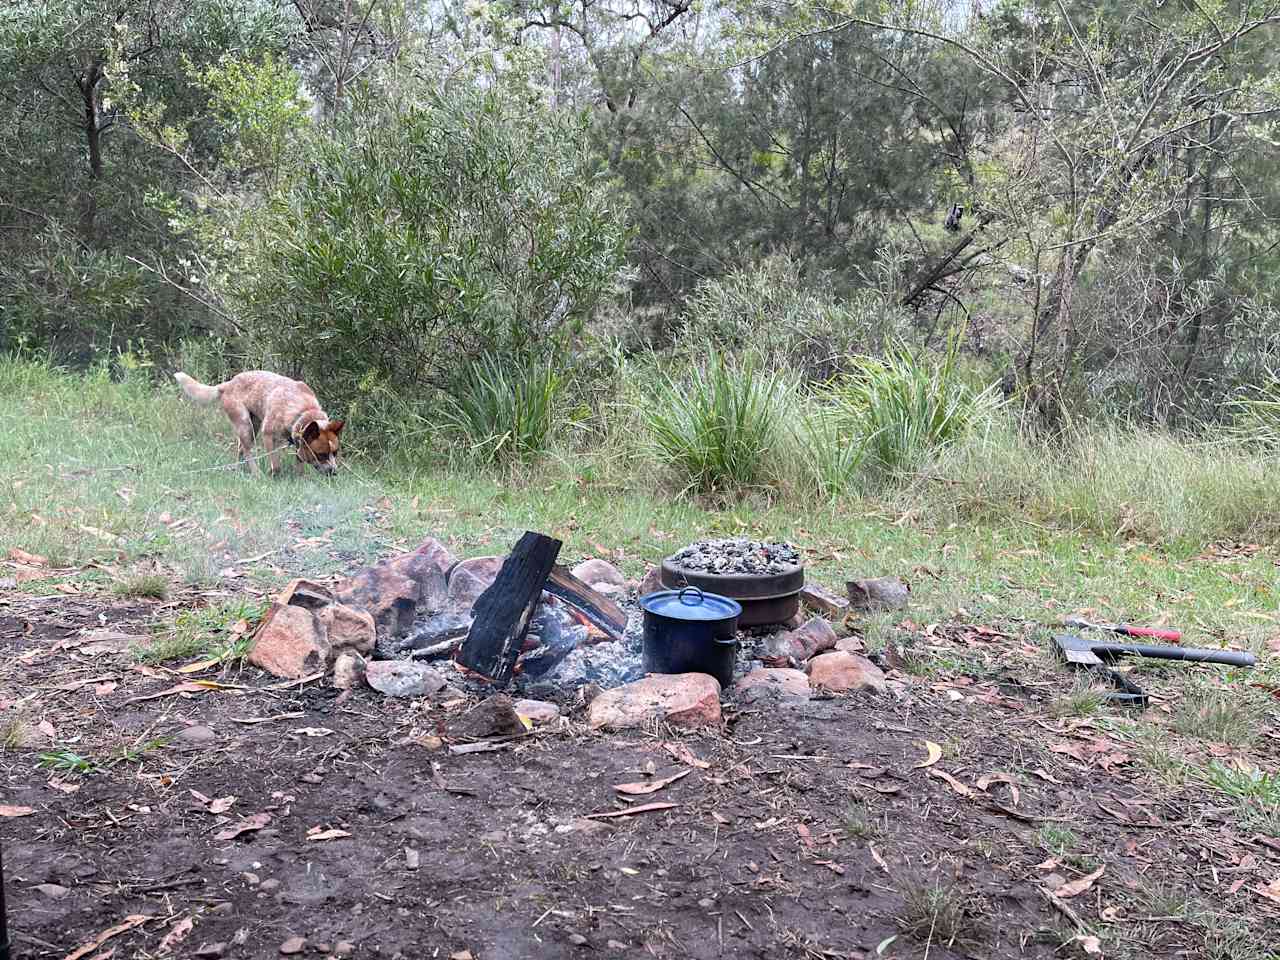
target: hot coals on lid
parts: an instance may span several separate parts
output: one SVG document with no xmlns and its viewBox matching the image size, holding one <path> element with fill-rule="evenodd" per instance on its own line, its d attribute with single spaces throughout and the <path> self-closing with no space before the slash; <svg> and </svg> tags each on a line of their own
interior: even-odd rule
<svg viewBox="0 0 1280 960">
<path fill-rule="evenodd" d="M 743 608 L 739 623 L 742 627 L 784 623 L 798 611 L 799 591 L 804 585 L 804 569 L 799 551 L 789 544 L 737 538 L 697 541 L 665 559 L 661 566 L 660 582 L 670 590 L 690 586 L 737 600 Z"/>
<path fill-rule="evenodd" d="M 740 574 L 760 576 L 782 574 L 790 571 L 801 563 L 800 553 L 788 543 L 755 541 L 745 538 L 699 540 L 669 558 L 685 570 L 717 574 Z"/>
</svg>

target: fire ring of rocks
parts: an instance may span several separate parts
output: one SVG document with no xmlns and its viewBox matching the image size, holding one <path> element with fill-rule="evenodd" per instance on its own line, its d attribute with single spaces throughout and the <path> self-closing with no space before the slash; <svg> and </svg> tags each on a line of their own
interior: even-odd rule
<svg viewBox="0 0 1280 960">
<path fill-rule="evenodd" d="M 522 696 L 564 701 L 571 694 L 585 701 L 585 690 L 605 690 L 590 700 L 590 721 L 594 727 L 628 727 L 659 719 L 692 727 L 720 723 L 720 684 L 704 674 L 644 677 L 641 652 L 642 617 L 637 598 L 657 585 L 656 569 L 638 586 L 605 561 L 591 558 L 570 569 L 557 564 L 560 541 L 527 532 L 508 555 L 457 560 L 439 540 L 427 539 L 414 551 L 382 560 L 331 586 L 295 579 L 276 598 L 256 634 L 249 661 L 279 677 L 294 679 L 331 677 L 334 686 L 345 691 L 363 683 L 389 696 L 456 700 L 467 693 L 485 695 L 510 686 Z M 794 616 L 774 634 L 760 638 L 741 637 L 733 695 L 740 703 L 763 700 L 792 704 L 808 701 L 812 687 L 833 691 L 886 689 L 883 673 L 864 656 L 857 636 L 840 639 L 827 618 Z M 483 716 L 475 736 L 524 732 L 516 714 L 526 718 L 523 724 L 555 717 L 555 706 L 501 697 L 490 697 L 502 707 Z M 789 547 L 732 540 L 742 567 L 798 567 L 799 553 Z M 799 591 L 808 606 L 835 619 L 849 610 L 849 602 L 814 585 Z"/>
</svg>

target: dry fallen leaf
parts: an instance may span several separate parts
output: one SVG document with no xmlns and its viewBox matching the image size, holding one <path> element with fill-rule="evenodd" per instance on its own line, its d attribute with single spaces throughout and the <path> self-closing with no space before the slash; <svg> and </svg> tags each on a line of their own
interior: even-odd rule
<svg viewBox="0 0 1280 960">
<path fill-rule="evenodd" d="M 977 787 L 984 792 L 988 791 L 989 787 L 998 783 L 1006 784 L 1010 788 L 1013 805 L 1017 806 L 1020 801 L 1020 791 L 1013 777 L 1005 773 L 996 772 L 982 776 L 977 781 Z"/>
<path fill-rule="evenodd" d="M 1095 880 L 1102 876 L 1105 871 L 1105 864 L 1093 872 L 1075 880 L 1063 884 L 1053 891 L 1054 895 L 1063 899 L 1074 897 L 1088 890 L 1092 887 Z"/>
<path fill-rule="evenodd" d="M 324 830 L 315 827 L 308 831 L 306 838 L 309 841 L 325 841 L 349 837 L 353 834 L 347 831 L 335 828 Z"/>
<path fill-rule="evenodd" d="M 237 799 L 235 796 L 227 796 L 214 799 L 208 804 L 208 811 L 212 814 L 220 814 L 224 813 L 232 807 Z"/>
<path fill-rule="evenodd" d="M 1057 779 L 1047 772 L 1042 768 L 1038 768 L 1033 771 L 1034 775 L 1047 782 L 1057 785 L 1062 785 L 1063 782 Z"/>
<path fill-rule="evenodd" d="M 868 843 L 868 849 L 872 857 L 875 861 L 884 871 L 887 874 L 892 873 L 887 863 L 875 848 L 873 843 Z"/>
<path fill-rule="evenodd" d="M 259 813 L 246 817 L 235 824 L 214 835 L 214 839 L 221 841 L 235 839 L 244 833 L 259 830 L 266 826 L 271 820 L 271 815 L 267 813 Z"/>
<path fill-rule="evenodd" d="M 1280 876 L 1264 887 L 1260 885 L 1254 888 L 1260 895 L 1280 904 Z"/>
<path fill-rule="evenodd" d="M 161 941 L 158 947 L 158 952 L 162 954 L 170 952 L 187 937 L 193 928 L 194 922 L 192 916 L 187 916 L 176 923 Z"/>
<path fill-rule="evenodd" d="M 666 802 L 656 802 L 627 809 L 595 814 L 587 815 L 583 819 L 601 819 L 630 816 L 643 813 L 670 809 L 680 806 L 676 803 Z"/>
<path fill-rule="evenodd" d="M 673 758 L 686 765 L 700 769 L 708 769 L 712 765 L 708 762 L 697 758 L 687 746 L 681 743 L 673 742 L 665 742 L 661 745 Z"/>
<path fill-rule="evenodd" d="M 9 558 L 21 564 L 40 567 L 41 566 L 48 566 L 48 559 L 43 556 L 30 553 L 13 547 L 8 553 Z"/>
<path fill-rule="evenodd" d="M 185 665 L 177 669 L 178 674 L 188 674 L 197 673 L 215 666 L 222 662 L 222 657 L 215 657 L 194 662 Z"/>
<path fill-rule="evenodd" d="M 133 929 L 153 919 L 151 915 L 128 915 L 123 922 L 104 931 L 96 936 L 93 940 L 89 941 L 66 956 L 63 960 L 80 960 L 98 948 L 109 939 Z"/>
<path fill-rule="evenodd" d="M 1077 940 L 1084 952 L 1089 955 L 1102 955 L 1102 948 L 1100 938 L 1096 936 L 1081 936 Z"/>
<path fill-rule="evenodd" d="M 35 812 L 34 808 L 26 806 L 19 806 L 0 804 L 0 817 L 12 818 L 23 817 L 31 815 Z"/>
<path fill-rule="evenodd" d="M 966 797 L 972 796 L 972 790 L 953 776 L 945 771 L 935 770 L 928 770 L 928 776 L 945 781 L 957 794 Z"/>
<path fill-rule="evenodd" d="M 295 728 L 294 732 L 309 737 L 322 737 L 332 735 L 335 731 L 329 728 L 319 727 L 304 727 L 302 728 Z"/>
<path fill-rule="evenodd" d="M 691 770 L 683 770 L 671 776 L 650 781 L 635 782 L 615 785 L 613 789 L 620 793 L 627 795 L 644 795 L 651 794 L 688 775 Z"/>
<path fill-rule="evenodd" d="M 924 741 L 927 751 L 927 756 L 925 760 L 915 765 L 912 769 L 921 769 L 929 767 L 938 762 L 942 756 L 942 749 L 937 743 L 928 740 Z"/>
</svg>

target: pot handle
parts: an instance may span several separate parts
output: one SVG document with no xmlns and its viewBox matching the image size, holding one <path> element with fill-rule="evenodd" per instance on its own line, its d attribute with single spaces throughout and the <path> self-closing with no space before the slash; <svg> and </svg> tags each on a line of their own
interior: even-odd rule
<svg viewBox="0 0 1280 960">
<path fill-rule="evenodd" d="M 687 586 L 679 592 L 678 597 L 682 604 L 691 606 L 700 605 L 704 602 L 704 597 L 703 592 L 698 586 Z M 685 598 L 686 593 L 696 593 L 696 600 L 689 601 Z"/>
</svg>

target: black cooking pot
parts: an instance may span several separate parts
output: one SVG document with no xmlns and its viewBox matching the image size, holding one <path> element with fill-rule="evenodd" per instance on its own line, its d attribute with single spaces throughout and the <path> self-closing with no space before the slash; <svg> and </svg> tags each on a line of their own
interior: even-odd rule
<svg viewBox="0 0 1280 960">
<path fill-rule="evenodd" d="M 737 651 L 737 627 L 742 608 L 738 601 L 693 587 L 677 590 L 665 590 L 646 595 L 639 600 L 643 611 L 643 662 L 646 673 L 674 674 L 692 672 L 709 674 L 717 679 L 724 690 L 732 683 Z"/>
</svg>

